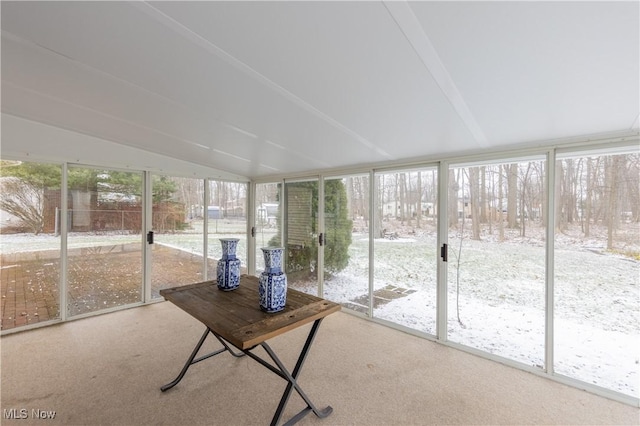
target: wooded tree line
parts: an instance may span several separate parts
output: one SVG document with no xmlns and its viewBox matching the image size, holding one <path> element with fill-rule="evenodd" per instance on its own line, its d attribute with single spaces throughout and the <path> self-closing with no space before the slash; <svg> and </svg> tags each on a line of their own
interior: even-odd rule
<svg viewBox="0 0 640 426">
<path fill-rule="evenodd" d="M 246 204 L 247 184 L 243 183 L 214 180 L 209 180 L 209 205 L 214 206 L 221 207 L 225 217 L 245 217 L 246 213 Z M 201 217 L 207 209 L 204 205 L 204 179 L 176 177 L 162 177 L 170 180 L 175 184 L 176 190 L 173 194 L 173 200 L 184 203 L 189 218 Z"/>
<path fill-rule="evenodd" d="M 492 164 L 469 167 L 451 168 L 448 173 L 448 207 L 450 227 L 467 226 L 473 238 L 479 239 L 483 228 L 504 238 L 504 228 L 519 229 L 520 235 L 525 236 L 528 226 L 545 226 L 547 222 L 546 178 L 547 173 L 545 160 L 514 163 Z M 557 229 L 561 232 L 578 224 L 585 237 L 590 236 L 594 226 L 606 227 L 610 242 L 621 223 L 640 222 L 640 154 L 628 154 L 561 158 L 555 164 L 555 216 Z M 356 175 L 344 178 L 349 216 L 357 228 L 359 222 L 364 224 L 364 230 L 373 225 L 376 237 L 383 237 L 386 222 L 391 221 L 414 228 L 421 228 L 434 221 L 438 206 L 437 169 L 376 173 L 376 221 L 370 225 L 371 213 L 369 208 L 370 180 L 368 175 Z M 23 219 L 35 233 L 42 230 L 43 191 L 61 187 L 61 166 L 32 163 L 4 162 L 2 169 L 2 209 Z M 153 204 L 168 201 L 183 203 L 189 219 L 203 215 L 204 185 L 202 179 L 185 178 L 153 175 Z M 141 174 L 82 168 L 69 168 L 69 189 L 84 189 L 98 193 L 98 189 L 108 187 L 110 191 L 141 195 Z M 237 215 L 246 215 L 247 184 L 209 180 L 209 202 Z M 277 202 L 278 184 L 266 184 L 258 193 L 257 204 Z"/>
<path fill-rule="evenodd" d="M 546 180 L 548 175 L 545 161 L 526 162 L 451 169 L 449 173 L 449 226 L 454 227 L 469 225 L 473 239 L 479 239 L 482 225 L 491 233 L 497 228 L 500 240 L 504 239 L 504 228 L 519 229 L 521 236 L 525 236 L 528 226 L 546 226 L 548 215 Z M 607 248 L 612 249 L 616 231 L 624 223 L 640 222 L 640 155 L 636 154 L 590 156 L 558 159 L 555 166 L 554 210 L 556 230 L 562 232 L 579 225 L 584 237 L 589 237 L 593 227 L 607 227 Z"/>
<path fill-rule="evenodd" d="M 624 223 L 640 222 L 640 154 L 627 154 L 592 157 L 572 158 L 560 160 L 556 164 L 556 225 L 561 232 L 572 224 L 579 223 L 585 237 L 590 237 L 593 226 L 603 226 L 607 228 L 607 248 L 613 248 L 614 234 Z"/>
<path fill-rule="evenodd" d="M 545 160 L 530 161 L 451 168 L 448 173 L 448 218 L 450 228 L 466 227 L 473 239 L 480 239 L 482 232 L 496 233 L 501 240 L 505 238 L 505 229 L 517 229 L 520 236 L 527 236 L 529 226 L 545 227 L 548 222 L 547 181 L 548 172 Z M 610 246 L 615 238 L 615 232 L 622 224 L 640 222 L 640 154 L 621 154 L 564 158 L 557 160 L 555 167 L 555 222 L 558 232 L 564 232 L 570 227 L 579 226 L 584 236 L 589 237 L 594 226 L 606 228 Z M 344 177 L 350 216 L 357 231 L 359 219 L 364 224 L 362 232 L 373 226 L 376 238 L 384 236 L 386 222 L 390 221 L 413 228 L 422 228 L 427 224 L 434 224 L 438 206 L 438 178 L 436 170 L 392 172 L 376 174 L 376 220 L 370 225 L 371 215 L 369 209 L 370 184 L 368 175 Z M 263 202 L 273 202 L 277 197 L 265 194 Z M 272 190 L 278 192 L 275 183 Z"/>
</svg>

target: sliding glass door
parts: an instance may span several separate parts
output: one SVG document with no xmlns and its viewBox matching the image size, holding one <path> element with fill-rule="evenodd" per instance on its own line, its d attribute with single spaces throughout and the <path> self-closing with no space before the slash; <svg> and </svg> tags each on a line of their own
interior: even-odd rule
<svg viewBox="0 0 640 426">
<path fill-rule="evenodd" d="M 288 278 L 289 287 L 314 295 L 318 295 L 318 222 L 317 218 L 318 202 L 318 179 L 304 181 L 292 182 L 286 182 L 284 188 L 285 205 L 284 218 L 284 237 L 285 258 L 283 262 Z"/>
<path fill-rule="evenodd" d="M 152 175 L 152 227 L 154 243 L 146 246 L 151 250 L 151 298 L 161 298 L 158 290 L 203 281 L 204 263 L 203 249 L 204 245 L 203 209 L 204 203 L 204 179 L 185 178 L 162 175 Z"/>
<path fill-rule="evenodd" d="M 556 163 L 555 221 L 556 225 L 555 247 L 554 372 L 636 398 L 640 397 L 640 250 L 640 200 L 639 196 L 640 154 L 636 153 L 611 155 L 601 154 L 567 154 L 559 156 Z"/>
<path fill-rule="evenodd" d="M 280 193 L 282 185 L 278 183 L 264 183 L 260 184 L 256 184 L 255 203 L 256 209 L 256 214 L 254 230 L 255 244 L 256 274 L 263 272 L 265 267 L 264 260 L 264 256 L 261 248 L 266 247 L 278 247 L 282 246 L 280 220 L 280 203 L 281 195 Z"/>
<path fill-rule="evenodd" d="M 216 279 L 217 262 L 222 256 L 222 247 L 220 239 L 225 238 L 235 238 L 239 239 L 236 251 L 236 256 L 241 262 L 241 274 L 246 274 L 247 267 L 247 183 L 233 182 L 214 180 L 208 180 L 209 204 L 204 213 L 208 218 L 207 236 L 208 240 L 208 252 L 207 259 L 208 279 Z"/>
<path fill-rule="evenodd" d="M 2 164 L 2 177 L 0 181 L 0 228 L 2 235 L 2 241 L 0 257 L 0 292 L 1 330 L 4 331 L 48 321 L 61 319 L 60 303 L 61 213 L 61 201 L 62 169 L 61 165 L 4 160 Z"/>
<path fill-rule="evenodd" d="M 373 316 L 416 330 L 433 335 L 436 335 L 437 271 L 437 215 L 438 173 L 436 168 L 425 168 L 417 170 L 400 170 L 376 173 L 376 213 L 373 225 L 374 233 L 374 267 Z"/>
<path fill-rule="evenodd" d="M 545 162 L 543 158 L 527 160 L 454 166 L 449 169 L 448 184 L 448 340 L 541 369 L 545 367 L 545 273 L 546 269 Z"/>
<path fill-rule="evenodd" d="M 368 174 L 325 178 L 324 182 L 323 280 L 323 297 L 339 303 L 350 309 L 368 314 L 369 302 L 369 230 L 370 223 L 369 194 L 370 180 Z"/>
<path fill-rule="evenodd" d="M 68 171 L 68 227 L 67 310 L 69 316 L 86 314 L 143 301 L 142 234 L 142 173 L 83 167 L 70 167 Z"/>
</svg>

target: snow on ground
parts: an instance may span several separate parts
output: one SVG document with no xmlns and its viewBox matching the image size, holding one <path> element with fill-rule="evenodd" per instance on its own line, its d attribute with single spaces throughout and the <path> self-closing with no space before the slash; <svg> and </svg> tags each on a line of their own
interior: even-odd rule
<svg viewBox="0 0 640 426">
<path fill-rule="evenodd" d="M 578 246 L 558 246 L 555 257 L 555 341 L 554 358 L 555 372 L 636 397 L 640 395 L 640 261 Z M 545 244 L 463 240 L 459 271 L 456 264 L 459 240 L 451 239 L 448 269 L 448 340 L 456 342 L 535 367 L 544 368 L 545 322 Z M 373 316 L 434 335 L 436 331 L 436 236 L 423 235 L 417 238 L 380 239 L 374 242 L 375 262 L 374 291 L 390 285 L 411 289 L 417 291 L 374 308 Z M 324 283 L 324 297 L 346 304 L 368 293 L 368 259 L 360 253 L 369 253 L 360 246 L 368 244 L 368 239 L 354 236 L 351 251 L 351 263 L 348 268 Z M 300 286 L 313 294 L 315 283 L 295 283 L 296 289 Z M 460 275 L 458 304 L 461 322 L 457 321 L 456 294 L 458 271 Z"/>
<path fill-rule="evenodd" d="M 602 238 L 581 239 L 572 234 L 559 234 L 556 239 L 555 262 L 554 369 L 558 373 L 639 398 L 640 366 L 640 261 L 617 252 L 607 252 Z M 527 239 L 508 233 L 509 242 L 498 242 L 494 235 L 483 235 L 481 242 L 463 238 L 458 268 L 459 235 L 452 233 L 449 240 L 447 328 L 449 340 L 539 368 L 544 367 L 545 303 L 545 247 L 542 232 L 535 236 L 530 228 Z M 373 316 L 435 335 L 436 311 L 437 246 L 435 232 L 422 231 L 407 238 L 403 232 L 398 239 L 375 239 L 374 244 L 374 291 L 391 285 L 415 291 L 375 307 Z M 366 300 L 369 289 L 368 236 L 355 233 L 350 248 L 350 262 L 348 268 L 324 281 L 324 297 L 340 303 Z M 0 236 L 1 252 L 59 249 L 60 236 L 15 234 Z M 116 235 L 106 236 L 79 234 L 69 236 L 69 248 L 95 244 L 103 237 L 112 244 L 140 241 L 141 235 Z M 187 249 L 198 250 L 200 233 L 191 234 L 157 235 L 158 240 Z M 315 294 L 316 282 L 290 282 L 290 286 Z M 637 237 L 634 233 L 625 249 L 638 252 Z M 209 244 L 210 254 L 217 252 L 219 246 L 212 237 Z M 257 258 L 260 265 L 261 253 L 258 248 Z M 237 253 L 245 253 L 241 246 Z"/>
</svg>

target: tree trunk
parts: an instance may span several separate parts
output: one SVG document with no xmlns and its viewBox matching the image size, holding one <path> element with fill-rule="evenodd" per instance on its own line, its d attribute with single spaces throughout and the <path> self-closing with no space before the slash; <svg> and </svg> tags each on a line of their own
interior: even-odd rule
<svg viewBox="0 0 640 426">
<path fill-rule="evenodd" d="M 487 223 L 487 200 L 486 177 L 486 166 L 480 166 L 480 182 L 479 195 L 478 199 L 480 206 L 480 223 Z"/>
<path fill-rule="evenodd" d="M 422 209 L 422 182 L 421 180 L 422 172 L 418 171 L 417 174 L 417 185 L 416 216 L 416 227 L 419 228 L 421 227 Z"/>
<path fill-rule="evenodd" d="M 361 194 L 361 211 L 367 227 L 369 226 L 370 213 L 369 202 L 370 197 L 369 192 L 369 177 L 364 177 L 359 180 L 359 186 Z"/>
<path fill-rule="evenodd" d="M 618 219 L 618 210 L 617 205 L 618 187 L 619 183 L 617 178 L 620 167 L 620 159 L 624 156 L 614 155 L 605 163 L 609 165 L 607 176 L 608 199 L 607 218 L 608 225 L 607 240 L 607 249 L 612 250 L 614 245 L 615 229 L 617 227 Z"/>
<path fill-rule="evenodd" d="M 526 214 L 527 210 L 526 201 L 526 191 L 528 187 L 529 181 L 529 176 L 532 164 L 533 163 L 529 162 L 524 176 L 523 178 L 521 196 L 521 203 L 520 207 L 521 219 L 521 236 L 525 238 L 526 222 Z"/>
<path fill-rule="evenodd" d="M 457 226 L 458 221 L 458 197 L 459 185 L 456 180 L 454 170 L 449 168 L 448 197 L 448 217 L 449 227 Z"/>
<path fill-rule="evenodd" d="M 542 226 L 546 227 L 548 223 L 548 216 L 547 189 L 547 185 L 548 179 L 546 171 L 547 171 L 547 163 L 542 161 L 541 169 L 541 173 L 542 177 L 540 180 L 541 188 L 540 186 L 541 201 L 540 205 L 541 209 L 542 221 Z"/>
<path fill-rule="evenodd" d="M 501 168 L 503 167 L 499 165 L 499 170 L 498 177 L 499 175 L 498 184 L 498 214 L 499 236 L 499 240 L 500 242 L 504 241 L 504 221 L 503 190 L 503 174 Z"/>
<path fill-rule="evenodd" d="M 505 165 L 506 170 L 508 171 L 507 182 L 507 212 L 508 228 L 516 228 L 517 224 L 517 204 L 518 200 L 517 193 L 517 180 L 518 164 L 511 164 L 509 165 Z"/>
<path fill-rule="evenodd" d="M 555 184 L 555 216 L 556 230 L 561 231 L 565 229 L 566 225 L 566 221 L 562 213 L 562 196 L 563 168 L 562 161 L 558 160 L 555 165 L 556 169 Z"/>
<path fill-rule="evenodd" d="M 480 240 L 480 209 L 479 202 L 480 198 L 479 189 L 480 188 L 479 181 L 479 175 L 480 175 L 478 166 L 469 168 L 470 176 L 470 202 L 472 225 L 472 239 L 476 240 Z"/>
<path fill-rule="evenodd" d="M 407 220 L 408 213 L 407 210 L 407 186 L 406 181 L 407 177 L 405 173 L 401 173 L 399 176 L 399 184 L 400 202 L 401 220 L 401 224 L 405 225 L 404 224 L 405 220 Z M 409 225 L 410 223 L 410 217 L 409 219 Z"/>
<path fill-rule="evenodd" d="M 382 238 L 382 221 L 384 213 L 385 198 L 384 194 L 385 190 L 384 174 L 378 177 L 377 185 L 378 197 L 377 204 L 375 207 L 377 211 L 375 212 L 373 222 L 373 238 Z"/>
<path fill-rule="evenodd" d="M 587 157 L 586 187 L 586 194 L 585 207 L 583 212 L 584 220 L 584 224 L 583 231 L 585 237 L 590 237 L 590 231 L 591 213 L 592 205 L 592 159 Z"/>
<path fill-rule="evenodd" d="M 573 184 L 574 164 L 572 159 L 564 159 L 565 169 L 563 183 L 563 194 L 562 201 L 564 204 L 563 213 L 567 224 L 573 224 L 573 214 L 575 202 L 574 201 Z"/>
<path fill-rule="evenodd" d="M 626 154 L 625 181 L 627 184 L 627 188 L 625 194 L 629 204 L 629 210 L 631 214 L 630 220 L 634 222 L 640 222 L 640 172 L 639 168 L 640 158 L 637 154 Z"/>
<path fill-rule="evenodd" d="M 348 211 L 347 215 L 351 220 L 355 219 L 354 214 L 357 210 L 357 208 L 354 204 L 354 178 L 350 177 L 346 179 L 346 187 L 347 207 Z"/>
</svg>

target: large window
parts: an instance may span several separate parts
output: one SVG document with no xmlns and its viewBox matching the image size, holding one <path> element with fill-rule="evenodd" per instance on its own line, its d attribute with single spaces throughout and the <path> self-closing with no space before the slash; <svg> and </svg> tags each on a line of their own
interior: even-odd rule
<svg viewBox="0 0 640 426">
<path fill-rule="evenodd" d="M 376 213 L 373 226 L 374 242 L 374 290 L 372 296 L 374 317 L 384 319 L 432 335 L 436 334 L 437 268 L 437 193 L 438 177 L 436 168 L 429 168 L 418 170 L 411 170 L 376 173 Z"/>
<path fill-rule="evenodd" d="M 239 239 L 236 251 L 236 256 L 241 262 L 241 273 L 246 273 L 248 248 L 247 243 L 247 184 L 245 183 L 210 180 L 208 188 L 209 194 L 209 204 L 203 213 L 208 216 L 208 279 L 215 279 L 218 260 L 222 257 L 222 251 L 221 238 L 235 238 Z"/>
<path fill-rule="evenodd" d="M 160 298 L 159 289 L 167 288 L 203 281 L 204 259 L 203 253 L 204 241 L 204 183 L 202 179 L 185 178 L 162 175 L 152 175 L 152 229 L 154 233 L 154 244 L 150 246 L 151 252 L 151 289 L 153 298 Z"/>
<path fill-rule="evenodd" d="M 492 161 L 450 163 L 445 176 L 438 176 L 438 168 L 427 165 L 309 179 L 255 184 L 254 230 L 256 274 L 264 269 L 261 246 L 285 247 L 284 265 L 290 287 L 341 303 L 347 309 L 483 353 L 548 374 L 593 385 L 637 401 L 639 397 L 640 361 L 636 348 L 640 346 L 640 157 L 637 149 L 615 150 L 610 145 L 606 150 L 572 151 L 567 149 Z M 214 278 L 218 258 L 222 256 L 219 238 L 239 238 L 236 253 L 246 274 L 248 267 L 247 183 L 150 175 L 152 201 L 145 203 L 144 173 L 101 168 L 4 161 L 2 165 L 0 203 L 2 242 L 0 285 L 3 331 L 35 324 L 106 311 L 146 301 L 145 294 L 159 299 L 159 289 Z M 143 231 L 144 205 L 153 206 L 146 227 L 155 233 L 154 245 L 147 244 Z M 442 260 L 438 241 L 447 243 L 447 263 Z M 436 212 L 447 211 L 447 223 L 442 223 Z M 151 262 L 144 277 L 145 253 Z M 549 166 L 547 154 L 557 159 Z"/>
<path fill-rule="evenodd" d="M 449 220 L 448 255 L 448 340 L 540 368 L 544 368 L 545 342 L 545 235 L 546 231 L 544 161 L 534 159 L 530 161 L 507 162 L 496 164 L 479 164 L 471 166 L 450 167 L 448 179 L 448 216 Z"/>
<path fill-rule="evenodd" d="M 284 265 L 288 278 L 288 285 L 292 288 L 314 295 L 318 295 L 318 219 L 317 215 L 318 207 L 318 179 L 305 181 L 285 183 L 284 192 L 285 201 L 284 222 L 284 242 L 285 254 Z"/>
<path fill-rule="evenodd" d="M 85 314 L 143 301 L 142 234 L 142 173 L 83 167 L 70 167 L 68 171 L 69 197 L 68 201 L 67 296 L 68 316 Z"/>
<path fill-rule="evenodd" d="M 556 166 L 555 205 L 556 235 L 555 240 L 555 309 L 554 314 L 555 372 L 638 398 L 640 378 L 640 256 L 640 200 L 639 195 L 640 155 L 635 153 L 615 155 L 559 155 Z"/>
<path fill-rule="evenodd" d="M 369 210 L 369 192 L 370 180 L 368 175 L 354 175 L 343 177 L 324 178 L 324 192 L 323 277 L 323 297 L 341 303 L 346 307 L 364 313 L 368 313 L 369 303 L 369 229 L 371 217 Z"/>
<path fill-rule="evenodd" d="M 261 248 L 266 247 L 281 246 L 280 225 L 280 194 L 281 184 L 275 183 L 256 184 L 255 204 L 256 208 L 255 231 L 255 247 L 256 273 L 259 274 L 264 270 L 264 256 Z"/>
<path fill-rule="evenodd" d="M 60 165 L 12 161 L 2 161 L 0 183 L 0 231 L 2 235 L 2 242 L 0 258 L 0 306 L 2 314 L 1 331 L 58 319 L 61 317 L 59 302 L 60 282 L 60 225 L 62 169 Z"/>
</svg>

